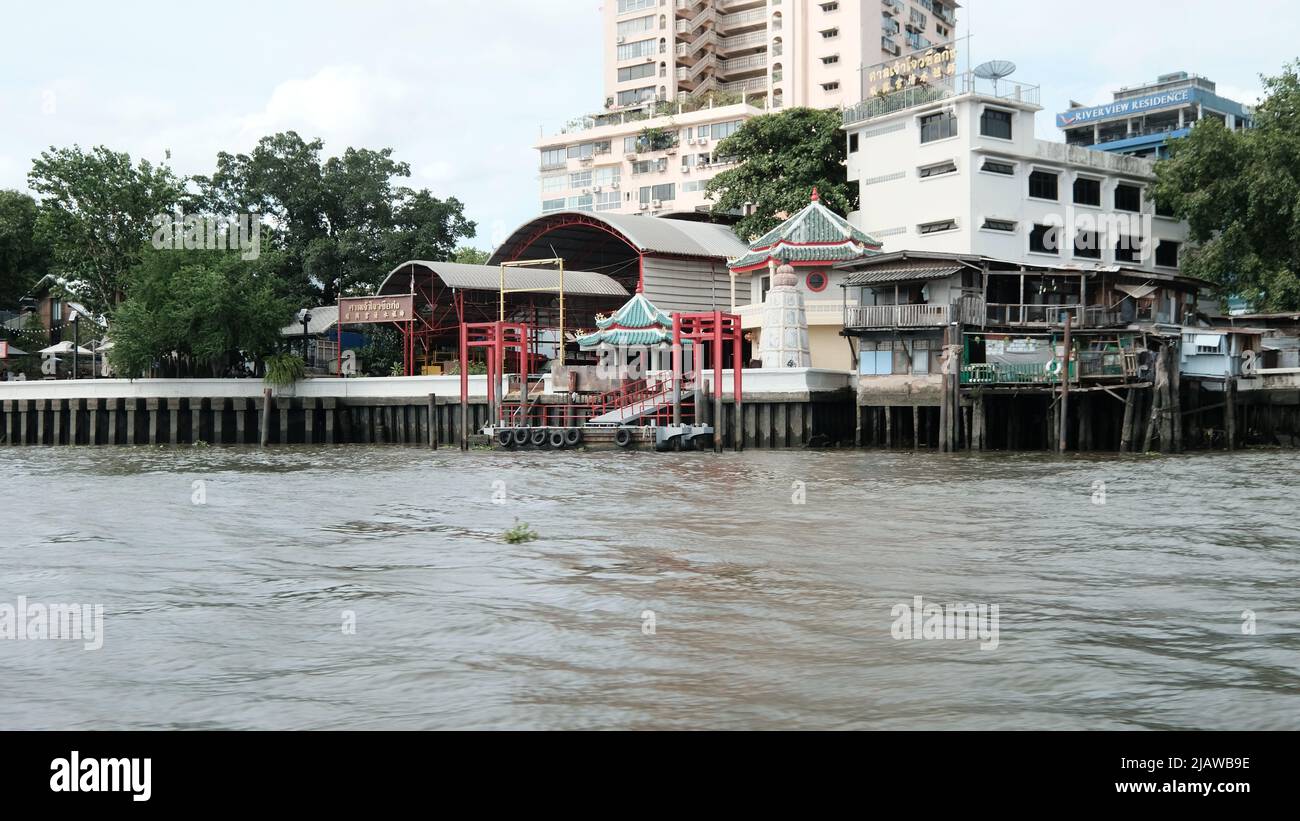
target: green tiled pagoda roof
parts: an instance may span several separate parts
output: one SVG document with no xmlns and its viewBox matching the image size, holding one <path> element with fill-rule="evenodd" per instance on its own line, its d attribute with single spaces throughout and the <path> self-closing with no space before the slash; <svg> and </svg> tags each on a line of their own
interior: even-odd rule
<svg viewBox="0 0 1300 821">
<path fill-rule="evenodd" d="M 611 315 L 597 321 L 597 331 L 578 339 L 580 347 L 586 349 L 605 344 L 619 346 L 656 344 L 662 342 L 671 342 L 673 325 L 671 316 L 661 311 L 638 290 L 631 299 Z"/>
<path fill-rule="evenodd" d="M 730 261 L 729 267 L 734 270 L 749 270 L 769 262 L 801 264 L 842 262 L 873 255 L 879 251 L 881 244 L 869 235 L 853 226 L 845 219 L 824 206 L 814 189 L 811 202 L 802 210 L 752 243 L 747 253 Z"/>
</svg>

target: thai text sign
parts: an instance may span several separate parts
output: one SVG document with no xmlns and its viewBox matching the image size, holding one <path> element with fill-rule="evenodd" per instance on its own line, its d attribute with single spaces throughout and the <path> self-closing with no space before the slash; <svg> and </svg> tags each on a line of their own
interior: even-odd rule
<svg viewBox="0 0 1300 821">
<path fill-rule="evenodd" d="M 892 61 L 863 68 L 864 96 L 868 97 L 900 91 L 915 85 L 936 85 L 956 75 L 956 53 L 954 45 L 950 43 L 905 56 Z"/>
<path fill-rule="evenodd" d="M 414 297 L 410 295 L 396 295 L 390 296 L 339 298 L 339 324 L 346 325 L 394 322 L 412 322 Z"/>
<path fill-rule="evenodd" d="M 1105 105 L 1070 110 L 1057 115 L 1057 128 L 1064 128 L 1121 117 L 1139 115 L 1150 111 L 1188 104 L 1194 100 L 1193 88 L 1184 88 L 1179 90 L 1121 100 Z"/>
</svg>

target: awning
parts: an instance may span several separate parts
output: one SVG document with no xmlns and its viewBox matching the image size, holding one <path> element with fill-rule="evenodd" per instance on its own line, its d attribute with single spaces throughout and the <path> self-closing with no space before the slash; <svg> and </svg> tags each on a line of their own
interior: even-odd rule
<svg viewBox="0 0 1300 821">
<path fill-rule="evenodd" d="M 1114 287 L 1128 294 L 1135 299 L 1141 299 L 1149 296 L 1157 290 L 1158 286 L 1149 284 L 1139 285 L 1132 285 L 1116 283 Z"/>
<path fill-rule="evenodd" d="M 847 287 L 910 281 L 922 281 L 940 279 L 962 272 L 964 266 L 927 267 L 917 266 L 907 266 L 861 271 L 850 275 L 845 282 Z"/>
<path fill-rule="evenodd" d="M 1220 347 L 1223 339 L 1223 335 L 1211 334 L 1196 334 L 1194 340 L 1194 344 L 1198 347 L 1211 347 L 1216 349 Z"/>
</svg>

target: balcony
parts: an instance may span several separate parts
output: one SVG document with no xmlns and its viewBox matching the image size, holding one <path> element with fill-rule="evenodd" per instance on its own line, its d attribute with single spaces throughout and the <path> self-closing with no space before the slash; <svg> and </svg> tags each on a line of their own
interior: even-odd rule
<svg viewBox="0 0 1300 821">
<path fill-rule="evenodd" d="M 923 328 L 947 326 L 952 320 L 953 312 L 952 306 L 935 304 L 913 304 L 909 305 L 877 306 L 847 306 L 844 312 L 844 324 L 845 328 L 870 329 Z"/>
<path fill-rule="evenodd" d="M 1067 316 L 1071 318 L 1071 325 L 1075 328 L 1105 328 L 1127 325 L 1118 312 L 1101 306 L 1024 304 L 988 303 L 986 315 L 987 325 L 1013 327 L 1063 327 Z"/>
</svg>

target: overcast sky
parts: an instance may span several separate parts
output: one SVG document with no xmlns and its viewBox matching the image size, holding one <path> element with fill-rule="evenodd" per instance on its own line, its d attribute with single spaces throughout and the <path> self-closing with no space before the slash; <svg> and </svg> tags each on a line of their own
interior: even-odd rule
<svg viewBox="0 0 1300 821">
<path fill-rule="evenodd" d="M 539 210 L 535 139 L 602 105 L 600 23 L 602 0 L 353 0 L 281 0 L 208 4 L 43 0 L 4 3 L 5 30 L 0 40 L 0 187 L 24 189 L 31 159 L 49 145 L 101 145 L 160 161 L 170 149 L 172 166 L 182 174 L 208 173 L 219 150 L 246 151 L 263 135 L 289 129 L 324 140 L 328 154 L 351 146 L 390 147 L 413 168 L 411 185 L 461 199 L 479 226 L 478 247 L 490 247 Z M 1300 5 L 1293 0 L 967 0 L 959 14 L 959 35 L 973 34 L 970 51 L 975 63 L 999 57 L 1018 63 L 1017 80 L 1043 86 L 1039 137 L 1060 140 L 1051 115 L 1074 99 L 1089 104 L 1107 102 L 1111 90 L 1180 69 L 1215 79 L 1221 93 L 1250 103 L 1259 95 L 1259 73 L 1273 73 L 1300 53 Z"/>
</svg>

